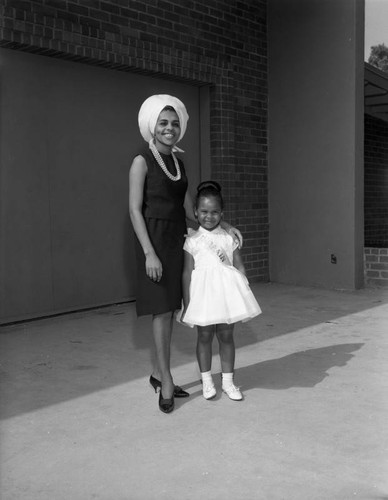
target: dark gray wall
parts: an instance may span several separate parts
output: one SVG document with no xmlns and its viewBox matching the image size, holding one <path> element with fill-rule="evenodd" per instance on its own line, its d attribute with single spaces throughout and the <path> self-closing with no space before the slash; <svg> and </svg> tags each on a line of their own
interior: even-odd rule
<svg viewBox="0 0 388 500">
<path fill-rule="evenodd" d="M 169 93 L 179 96 L 186 104 L 190 117 L 187 135 L 179 145 L 188 151 L 183 156 L 193 189 L 200 178 L 200 88 L 160 79 L 105 69 L 0 48 L 1 80 L 0 100 L 1 108 L 0 143 L 1 151 L 1 223 L 0 246 L 1 270 L 1 322 L 10 321 L 119 301 L 134 297 L 134 261 L 132 243 L 133 236 L 128 216 L 128 171 L 132 157 L 143 144 L 137 125 L 138 109 L 145 98 L 154 93 Z"/>
<path fill-rule="evenodd" d="M 272 0 L 268 2 L 269 64 L 269 183 L 270 205 L 270 281 L 348 289 L 359 288 L 363 283 L 363 64 L 364 6 L 362 0 L 292 0 Z M 336 254 L 337 264 L 331 264 L 331 254 Z"/>
</svg>

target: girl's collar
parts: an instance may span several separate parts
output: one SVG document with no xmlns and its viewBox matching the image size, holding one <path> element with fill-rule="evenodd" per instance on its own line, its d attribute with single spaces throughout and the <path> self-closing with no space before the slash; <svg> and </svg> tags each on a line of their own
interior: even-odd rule
<svg viewBox="0 0 388 500">
<path fill-rule="evenodd" d="M 209 231 L 201 226 L 200 225 L 198 229 L 199 233 L 204 234 L 209 234 L 220 233 L 223 231 L 220 224 L 216 227 L 216 228 L 211 231 Z"/>
</svg>

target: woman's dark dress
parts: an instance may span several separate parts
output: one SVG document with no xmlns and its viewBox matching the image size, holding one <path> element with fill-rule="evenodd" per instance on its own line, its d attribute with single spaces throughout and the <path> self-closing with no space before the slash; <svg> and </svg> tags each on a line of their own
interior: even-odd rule
<svg viewBox="0 0 388 500">
<path fill-rule="evenodd" d="M 135 238 L 135 243 L 137 267 L 137 283 L 136 306 L 137 315 L 160 314 L 181 308 L 182 292 L 181 280 L 183 267 L 183 247 L 186 228 L 184 201 L 187 188 L 187 179 L 182 160 L 178 160 L 181 171 L 181 178 L 178 182 L 169 179 L 158 164 L 150 150 L 146 149 L 140 154 L 145 158 L 147 165 L 147 173 L 144 186 L 142 211 L 150 239 L 155 251 L 163 266 L 163 271 L 161 281 L 156 283 L 147 277 L 145 269 L 145 258 L 143 250 L 137 238 Z M 176 171 L 173 159 L 170 155 L 161 155 L 169 171 L 175 176 Z"/>
</svg>

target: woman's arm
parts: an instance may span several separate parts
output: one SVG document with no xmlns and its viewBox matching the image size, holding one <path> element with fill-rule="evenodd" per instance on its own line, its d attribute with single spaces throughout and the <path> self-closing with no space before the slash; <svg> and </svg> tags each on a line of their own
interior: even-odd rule
<svg viewBox="0 0 388 500">
<path fill-rule="evenodd" d="M 190 222 L 195 224 L 195 227 L 199 227 L 198 226 L 197 220 L 194 213 L 194 207 L 192 199 L 190 194 L 188 190 L 187 189 L 185 196 L 184 202 L 184 206 L 186 218 Z"/>
<path fill-rule="evenodd" d="M 238 248 L 236 248 L 233 253 L 233 266 L 237 268 L 242 274 L 246 275 L 245 268 L 240 251 Z"/>
<path fill-rule="evenodd" d="M 162 265 L 156 254 L 149 237 L 142 211 L 144 186 L 147 170 L 145 159 L 141 155 L 134 158 L 130 168 L 129 177 L 129 212 L 133 227 L 144 252 L 145 256 L 145 268 L 147 276 L 154 281 L 160 281 L 162 274 Z"/>
<path fill-rule="evenodd" d="M 190 288 L 191 278 L 192 272 L 194 268 L 194 260 L 192 255 L 188 252 L 184 250 L 184 264 L 182 276 L 183 306 L 184 306 L 181 318 L 184 323 L 184 316 L 186 312 L 190 299 Z"/>
</svg>

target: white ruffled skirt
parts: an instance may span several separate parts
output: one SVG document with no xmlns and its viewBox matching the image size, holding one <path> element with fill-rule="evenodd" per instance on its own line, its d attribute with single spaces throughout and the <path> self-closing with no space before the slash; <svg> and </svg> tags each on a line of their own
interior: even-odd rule
<svg viewBox="0 0 388 500">
<path fill-rule="evenodd" d="M 248 281 L 246 277 L 234 267 L 221 264 L 219 266 L 205 267 L 193 269 L 190 287 L 190 301 L 183 322 L 189 326 L 204 326 L 223 323 L 231 324 L 240 321 L 247 321 L 260 314 L 262 311 L 251 290 Z M 178 313 L 177 320 L 181 321 L 182 310 Z"/>
</svg>

